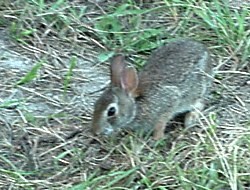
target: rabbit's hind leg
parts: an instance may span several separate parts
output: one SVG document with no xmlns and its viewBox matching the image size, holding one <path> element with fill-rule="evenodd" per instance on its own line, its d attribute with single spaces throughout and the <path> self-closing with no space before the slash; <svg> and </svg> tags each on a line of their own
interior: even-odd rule
<svg viewBox="0 0 250 190">
<path fill-rule="evenodd" d="M 196 101 L 194 105 L 192 105 L 193 109 L 192 111 L 188 112 L 185 116 L 185 120 L 184 124 L 186 128 L 191 127 L 195 125 L 197 120 L 199 116 L 199 112 L 203 110 L 204 108 L 204 104 L 202 100 L 200 99 Z"/>
</svg>

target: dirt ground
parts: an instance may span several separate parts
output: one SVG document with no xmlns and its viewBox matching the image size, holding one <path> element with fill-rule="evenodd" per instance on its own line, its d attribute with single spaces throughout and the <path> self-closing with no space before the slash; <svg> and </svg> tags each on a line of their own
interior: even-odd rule
<svg viewBox="0 0 250 190">
<path fill-rule="evenodd" d="M 63 90 L 63 81 L 68 68 L 56 63 L 52 64 L 44 64 L 42 69 L 37 79 L 33 82 L 27 85 L 14 87 L 15 84 L 32 69 L 36 62 L 19 52 L 15 51 L 16 47 L 7 37 L 6 31 L 2 30 L 0 33 L 0 53 L 1 57 L 0 62 L 0 103 L 6 102 L 11 103 L 4 108 L 0 108 L 0 124 L 1 128 L 0 139 L 0 153 L 4 155 L 8 154 L 8 159 L 14 161 L 16 167 L 22 170 L 40 170 L 42 176 L 49 172 L 52 178 L 57 178 L 56 170 L 51 170 L 50 166 L 53 159 L 54 151 L 59 152 L 64 151 L 67 146 L 77 148 L 85 149 L 93 153 L 90 143 L 95 139 L 89 131 L 89 123 L 93 107 L 93 103 L 100 92 L 107 84 L 108 80 L 108 74 L 107 67 L 102 65 L 96 65 L 96 62 L 80 58 L 78 59 L 77 68 L 74 72 L 70 87 L 64 95 Z M 0 186 L 5 187 L 10 185 L 12 181 L 6 182 L 5 176 L 0 176 Z M 0 163 L 2 168 L 7 168 L 10 166 Z M 65 145 L 64 148 L 56 146 L 62 143 Z M 72 140 L 75 134 L 81 136 Z M 66 175 L 64 180 L 68 181 Z"/>
</svg>

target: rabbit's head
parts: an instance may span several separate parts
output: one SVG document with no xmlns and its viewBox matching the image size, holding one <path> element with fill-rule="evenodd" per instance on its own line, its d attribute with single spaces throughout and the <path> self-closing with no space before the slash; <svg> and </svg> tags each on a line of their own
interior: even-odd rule
<svg viewBox="0 0 250 190">
<path fill-rule="evenodd" d="M 138 85 L 138 77 L 136 71 L 133 67 L 126 67 L 124 60 L 124 56 L 120 55 L 114 57 L 110 67 L 111 83 L 110 87 L 102 94 L 95 104 L 92 123 L 92 130 L 94 134 L 110 134 L 115 131 L 125 126 L 133 120 L 135 116 L 136 112 L 136 107 L 133 95 Z"/>
</svg>

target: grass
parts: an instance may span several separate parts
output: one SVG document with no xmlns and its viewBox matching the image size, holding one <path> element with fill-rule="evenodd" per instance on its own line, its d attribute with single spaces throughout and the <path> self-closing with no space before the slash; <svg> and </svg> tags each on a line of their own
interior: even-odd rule
<svg viewBox="0 0 250 190">
<path fill-rule="evenodd" d="M 72 77 L 73 73 L 73 69 L 74 69 L 77 63 L 77 61 L 76 57 L 72 57 L 70 61 L 70 66 L 68 71 L 64 80 L 64 93 L 65 93 L 67 88 L 69 87 L 70 81 Z"/>
<path fill-rule="evenodd" d="M 15 84 L 17 85 L 22 85 L 31 81 L 37 77 L 37 74 L 43 63 L 41 62 L 38 63 L 32 68 L 30 72 L 29 72 L 22 78 Z"/>
<path fill-rule="evenodd" d="M 250 188 L 250 132 L 248 87 L 243 85 L 249 76 L 250 44 L 250 4 L 238 8 L 227 6 L 224 1 L 163 0 L 152 3 L 131 0 L 115 1 L 108 1 L 97 3 L 58 0 L 54 1 L 34 0 L 0 1 L 0 28 L 5 30 L 15 47 L 15 51 L 37 61 L 31 70 L 16 78 L 6 91 L 23 90 L 26 100 L 13 98 L 0 100 L 0 111 L 11 109 L 16 106 L 19 114 L 15 119 L 1 118 L 0 123 L 3 127 L 0 144 L 0 189 L 38 189 L 36 188 L 77 190 L 84 189 L 182 189 L 189 190 L 193 189 L 218 190 L 225 189 L 242 190 Z M 210 107 L 201 117 L 199 127 L 185 130 L 176 123 L 175 129 L 167 133 L 164 140 L 153 143 L 150 137 L 140 137 L 135 134 L 125 134 L 107 139 L 94 137 L 88 131 L 90 105 L 84 107 L 85 99 L 92 95 L 79 92 L 77 86 L 87 81 L 83 71 L 88 70 L 81 60 L 85 60 L 103 65 L 117 52 L 124 52 L 135 65 L 141 68 L 152 50 L 161 45 L 172 40 L 187 37 L 202 41 L 210 48 L 217 61 L 215 66 L 219 69 L 212 91 Z M 47 101 L 58 109 L 53 113 L 37 115 L 31 110 L 25 110 L 29 101 Z M 86 123 L 78 123 L 82 118 L 78 109 L 81 105 L 85 113 Z M 33 88 L 40 100 L 31 96 L 28 87 Z M 80 125 L 81 133 L 74 133 L 75 125 Z M 82 101 L 74 103 L 78 95 Z M 226 75 L 219 71 L 228 71 Z M 235 70 L 240 74 L 235 77 Z M 243 86 L 239 91 L 239 85 Z"/>
</svg>

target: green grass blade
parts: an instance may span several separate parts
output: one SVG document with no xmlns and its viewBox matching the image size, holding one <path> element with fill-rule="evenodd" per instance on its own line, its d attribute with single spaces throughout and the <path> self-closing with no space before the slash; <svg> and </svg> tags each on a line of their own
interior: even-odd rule
<svg viewBox="0 0 250 190">
<path fill-rule="evenodd" d="M 116 53 L 112 51 L 113 52 L 105 52 L 98 55 L 98 60 L 102 63 L 110 59 L 110 58 Z"/>
<path fill-rule="evenodd" d="M 35 65 L 31 70 L 30 72 L 29 72 L 15 84 L 18 85 L 22 85 L 27 83 L 31 81 L 37 77 L 37 74 L 39 70 L 43 64 L 43 62 L 41 61 Z"/>
<path fill-rule="evenodd" d="M 70 66 L 68 72 L 66 74 L 64 81 L 64 92 L 66 92 L 66 91 L 69 86 L 70 81 L 73 73 L 73 69 L 74 69 L 77 63 L 77 59 L 76 57 L 72 57 L 70 61 Z"/>
<path fill-rule="evenodd" d="M 8 108 L 19 105 L 20 104 L 20 100 L 16 99 L 18 100 L 10 100 L 4 101 L 4 102 L 0 104 L 0 108 Z"/>
<path fill-rule="evenodd" d="M 135 167 L 131 169 L 126 171 L 120 171 L 109 174 L 109 176 L 113 177 L 113 180 L 108 183 L 104 188 L 110 187 L 115 184 L 119 182 L 121 180 L 127 177 L 131 174 L 135 172 L 138 168 L 139 167 Z"/>
</svg>

